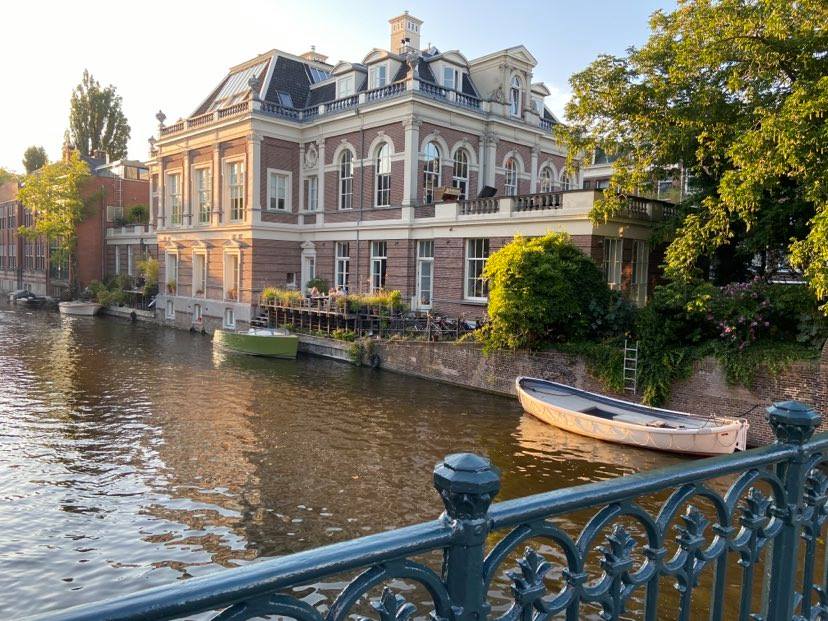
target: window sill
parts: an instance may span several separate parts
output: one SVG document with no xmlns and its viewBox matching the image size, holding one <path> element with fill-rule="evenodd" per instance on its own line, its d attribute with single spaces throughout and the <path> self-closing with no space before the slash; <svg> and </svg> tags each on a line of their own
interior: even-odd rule
<svg viewBox="0 0 828 621">
<path fill-rule="evenodd" d="M 467 298 L 463 298 L 462 302 L 466 304 L 471 304 L 475 305 L 484 306 L 488 304 L 488 298 L 471 298 L 465 297 Z"/>
</svg>

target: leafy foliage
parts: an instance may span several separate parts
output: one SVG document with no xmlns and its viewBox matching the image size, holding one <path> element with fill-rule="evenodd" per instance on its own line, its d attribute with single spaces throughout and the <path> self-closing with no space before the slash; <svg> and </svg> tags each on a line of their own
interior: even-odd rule
<svg viewBox="0 0 828 621">
<path fill-rule="evenodd" d="M 0 167 L 0 185 L 7 183 L 11 181 L 15 181 L 19 178 L 17 174 L 4 168 Z"/>
<path fill-rule="evenodd" d="M 484 275 L 489 280 L 489 299 L 488 312 L 490 320 L 480 332 L 486 350 L 527 348 L 538 349 L 547 343 L 586 336 L 597 332 L 595 322 L 605 314 L 610 302 L 610 292 L 600 271 L 591 259 L 586 256 L 572 244 L 568 235 L 560 233 L 551 233 L 543 237 L 528 239 L 518 236 L 510 243 L 491 255 L 485 264 Z"/>
<path fill-rule="evenodd" d="M 144 259 L 137 261 L 137 267 L 144 280 L 144 284 L 143 295 L 148 296 L 156 295 L 158 291 L 160 264 L 156 258 L 148 255 Z"/>
<path fill-rule="evenodd" d="M 48 158 L 45 149 L 41 146 L 31 146 L 26 149 L 23 158 L 23 164 L 27 175 L 32 173 L 41 168 L 48 163 Z"/>
<path fill-rule="evenodd" d="M 828 300 L 828 132 L 825 118 L 828 111 L 828 29 L 828 5 L 822 0 L 783 2 L 776 0 L 680 0 L 675 12 L 655 12 L 650 20 L 651 36 L 645 45 L 620 57 L 603 55 L 571 79 L 574 95 L 565 112 L 571 124 L 559 127 L 560 138 L 568 147 L 570 167 L 577 154 L 601 149 L 616 156 L 613 177 L 593 212 L 593 219 L 601 220 L 619 211 L 627 197 L 676 172 L 690 181 L 690 192 L 672 225 L 674 235 L 666 254 L 666 273 L 670 278 L 687 284 L 713 261 L 724 283 L 740 277 L 750 259 L 757 252 L 772 256 L 791 254 L 792 263 L 804 273 L 818 299 Z"/>
<path fill-rule="evenodd" d="M 137 204 L 128 208 L 125 221 L 130 224 L 145 224 L 149 223 L 149 207 L 145 204 Z"/>
<path fill-rule="evenodd" d="M 123 159 L 127 154 L 127 143 L 130 137 L 130 127 L 122 110 L 122 100 L 113 85 L 102 87 L 86 69 L 81 82 L 72 93 L 70 108 L 70 125 L 69 129 L 71 140 L 82 155 L 91 156 L 100 150 L 109 155 L 112 160 Z"/>
<path fill-rule="evenodd" d="M 309 280 L 306 284 L 307 289 L 311 289 L 315 288 L 321 293 L 326 293 L 329 289 L 328 283 L 326 280 L 319 277 L 316 277 Z"/>
<path fill-rule="evenodd" d="M 89 178 L 89 169 L 76 153 L 67 160 L 48 164 L 33 174 L 27 176 L 24 184 L 19 193 L 19 199 L 34 215 L 32 227 L 20 227 L 20 233 L 30 238 L 44 236 L 50 243 L 55 241 L 51 255 L 53 261 L 62 262 L 73 258 L 77 239 L 77 226 L 83 220 L 85 212 L 85 203 L 80 194 L 81 185 Z"/>
</svg>

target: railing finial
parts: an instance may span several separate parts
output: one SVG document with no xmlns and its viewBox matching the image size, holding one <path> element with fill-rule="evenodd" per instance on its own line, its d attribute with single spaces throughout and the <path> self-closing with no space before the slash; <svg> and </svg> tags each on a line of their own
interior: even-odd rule
<svg viewBox="0 0 828 621">
<path fill-rule="evenodd" d="M 448 515 L 454 519 L 477 519 L 485 516 L 492 501 L 500 489 L 500 472 L 487 458 L 471 453 L 458 453 L 449 455 L 434 468 L 434 484 L 442 499 Z"/>
<path fill-rule="evenodd" d="M 782 402 L 776 402 L 771 406 L 767 408 L 767 419 L 774 432 L 777 442 L 789 444 L 803 444 L 809 440 L 821 422 L 821 415 L 808 406 L 798 401 L 786 401 Z"/>
</svg>

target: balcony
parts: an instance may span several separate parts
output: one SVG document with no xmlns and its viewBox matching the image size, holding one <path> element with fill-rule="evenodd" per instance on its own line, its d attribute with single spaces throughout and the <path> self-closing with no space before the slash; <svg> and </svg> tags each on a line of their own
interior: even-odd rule
<svg viewBox="0 0 828 621">
<path fill-rule="evenodd" d="M 549 215 L 572 216 L 584 216 L 588 215 L 596 201 L 601 198 L 602 192 L 593 190 L 571 190 L 523 195 L 470 199 L 465 201 L 436 203 L 434 215 L 434 219 L 462 221 L 471 217 L 490 219 L 520 217 L 532 218 L 542 212 Z M 629 197 L 626 208 L 617 216 L 621 218 L 648 221 L 658 221 L 675 215 L 675 206 L 664 201 L 640 197 Z"/>
</svg>

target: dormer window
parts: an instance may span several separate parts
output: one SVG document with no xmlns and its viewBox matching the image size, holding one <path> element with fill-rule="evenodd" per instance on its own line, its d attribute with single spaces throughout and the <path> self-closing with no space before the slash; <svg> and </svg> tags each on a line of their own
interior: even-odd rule
<svg viewBox="0 0 828 621">
<path fill-rule="evenodd" d="M 370 88 L 372 89 L 381 88 L 387 85 L 388 81 L 388 68 L 387 64 L 380 64 L 371 68 L 370 73 Z"/>
<path fill-rule="evenodd" d="M 543 100 L 539 98 L 533 98 L 533 107 L 535 111 L 539 116 L 543 117 Z"/>
<path fill-rule="evenodd" d="M 443 87 L 449 90 L 459 90 L 460 80 L 460 72 L 455 68 L 448 66 L 444 66 L 443 71 Z"/>
<path fill-rule="evenodd" d="M 353 95 L 355 91 L 354 82 L 354 75 L 350 75 L 337 80 L 337 98 L 339 99 Z"/>
<path fill-rule="evenodd" d="M 513 117 L 521 117 L 521 99 L 522 87 L 520 79 L 517 75 L 513 75 L 511 79 L 509 94 L 510 112 Z"/>
</svg>

